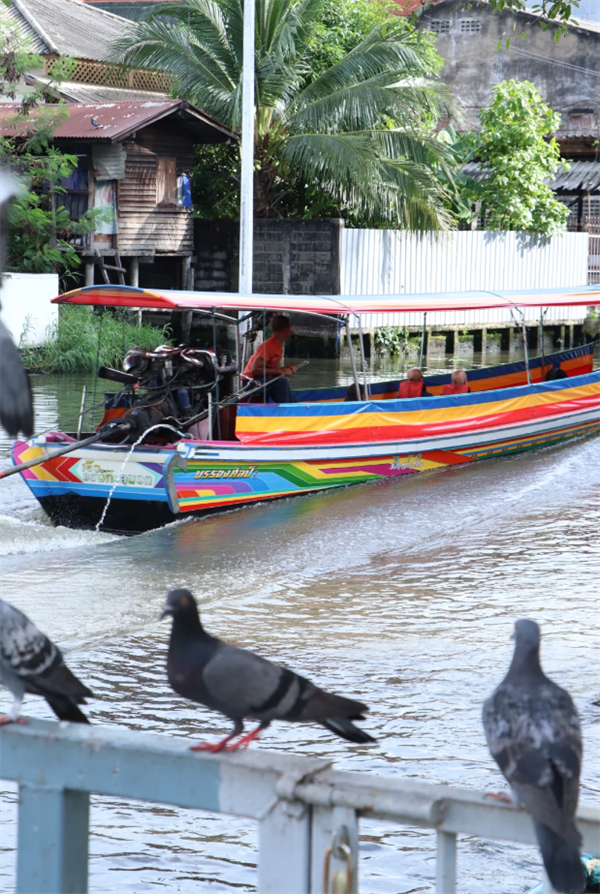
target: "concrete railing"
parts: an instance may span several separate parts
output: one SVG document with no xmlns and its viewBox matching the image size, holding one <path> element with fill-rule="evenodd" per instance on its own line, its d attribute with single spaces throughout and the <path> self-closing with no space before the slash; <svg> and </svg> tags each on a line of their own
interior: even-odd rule
<svg viewBox="0 0 600 894">
<path fill-rule="evenodd" d="M 535 838 L 531 820 L 523 810 L 496 802 L 475 791 L 414 782 L 368 774 L 334 771 L 328 761 L 257 751 L 218 755 L 189 752 L 190 740 L 96 727 L 31 720 L 25 725 L 3 727 L 0 732 L 0 776 L 19 784 L 17 894 L 84 894 L 88 888 L 89 793 L 93 793 L 247 817 L 259 823 L 258 891 L 263 894 L 327 894 L 335 877 L 336 891 L 358 892 L 358 829 L 360 816 L 437 830 L 436 894 L 454 894 L 456 887 L 456 839 L 457 833 L 534 844 Z M 582 806 L 577 817 L 586 851 L 600 855 L 600 811 Z"/>
</svg>

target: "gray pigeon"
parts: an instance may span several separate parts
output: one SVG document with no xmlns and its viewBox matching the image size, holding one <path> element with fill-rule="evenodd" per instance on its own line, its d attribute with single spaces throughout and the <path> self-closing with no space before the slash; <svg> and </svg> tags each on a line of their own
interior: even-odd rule
<svg viewBox="0 0 600 894">
<path fill-rule="evenodd" d="M 10 333 L 0 320 L 0 384 L 2 391 L 0 403 L 0 422 L 10 437 L 16 437 L 21 430 L 28 438 L 33 434 L 33 406 L 29 378 L 22 365 L 19 353 L 11 338 Z"/>
<path fill-rule="evenodd" d="M 579 794 L 579 779 L 582 755 L 582 740 L 578 715 L 569 694 L 546 677 L 540 665 L 539 656 L 540 629 L 532 620 L 518 620 L 515 625 L 515 650 L 508 674 L 483 706 L 483 724 L 489 748 L 517 799 L 532 817 L 545 868 L 554 889 L 558 892 L 582 892 L 585 887 L 585 874 L 580 855 L 581 838 L 574 820 Z"/>
<path fill-rule="evenodd" d="M 360 702 L 328 693 L 314 685 L 310 681 L 251 652 L 230 645 L 208 634 L 201 624 L 195 599 L 188 590 L 178 589 L 169 593 L 161 618 L 172 615 L 173 621 L 167 664 L 168 681 L 177 694 L 224 714 L 234 723 L 234 731 L 216 744 L 203 743 L 191 749 L 215 752 L 245 747 L 276 719 L 294 722 L 316 722 L 342 738 L 352 742 L 363 743 L 376 741 L 350 721 L 365 719 L 362 714 L 369 709 Z M 245 719 L 259 720 L 259 726 L 232 746 L 227 744 L 243 733 Z"/>
<path fill-rule="evenodd" d="M 18 721 L 24 693 L 43 696 L 59 719 L 82 723 L 90 723 L 77 705 L 84 704 L 87 697 L 93 697 L 92 692 L 75 677 L 65 664 L 60 650 L 20 611 L 0 598 L 0 681 L 13 693 L 14 701 L 8 716 L 0 717 L 0 725 Z"/>
</svg>

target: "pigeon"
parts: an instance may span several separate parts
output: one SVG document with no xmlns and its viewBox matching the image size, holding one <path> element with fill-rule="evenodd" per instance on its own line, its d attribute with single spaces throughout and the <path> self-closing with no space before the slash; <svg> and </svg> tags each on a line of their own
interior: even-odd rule
<svg viewBox="0 0 600 894">
<path fill-rule="evenodd" d="M 0 320 L 0 380 L 2 391 L 0 406 L 0 422 L 10 437 L 16 437 L 21 430 L 28 438 L 33 434 L 33 408 L 29 378 L 22 365 L 18 351 L 11 338 L 10 333 Z"/>
<path fill-rule="evenodd" d="M 347 741 L 358 743 L 375 742 L 369 734 L 355 726 L 351 721 L 365 719 L 363 713 L 369 709 L 360 702 L 325 692 L 305 678 L 249 651 L 230 645 L 207 633 L 201 623 L 195 599 L 187 589 L 176 589 L 168 594 L 161 619 L 170 615 L 173 620 L 167 663 L 169 684 L 180 695 L 221 713 L 234 722 L 233 732 L 217 743 L 201 743 L 190 750 L 217 752 L 245 748 L 275 719 L 293 722 L 316 722 Z M 244 732 L 244 719 L 259 720 L 259 726 L 233 744 L 228 744 Z"/>
<path fill-rule="evenodd" d="M 19 715 L 24 694 L 29 693 L 43 696 L 59 719 L 81 723 L 89 723 L 88 719 L 77 706 L 86 703 L 86 698 L 93 697 L 92 693 L 66 666 L 60 651 L 24 614 L 0 598 L 0 681 L 13 693 L 14 701 L 9 713 L 0 719 L 0 725 L 19 721 Z"/>
<path fill-rule="evenodd" d="M 91 118 L 91 123 L 93 127 L 97 128 L 101 128 L 102 126 L 97 119 L 93 115 Z"/>
<path fill-rule="evenodd" d="M 582 755 L 582 740 L 578 715 L 569 694 L 544 675 L 539 659 L 540 629 L 534 621 L 525 619 L 516 622 L 514 634 L 515 650 L 507 675 L 483 706 L 483 726 L 490 751 L 508 782 L 516 798 L 531 815 L 546 872 L 556 892 L 582 892 L 585 887 L 585 873 L 580 854 L 581 838 L 574 820 L 579 794 L 579 779 Z"/>
<path fill-rule="evenodd" d="M 0 386 L 1 390 L 0 411 L 0 423 L 11 437 L 16 437 L 21 430 L 27 438 L 32 435 L 34 429 L 33 406 L 29 379 L 22 365 L 19 353 L 6 326 L 0 320 Z M 8 211 L 12 198 L 18 194 L 21 188 L 20 182 L 5 166 L 0 169 L 0 289 L 2 285 L 2 271 L 7 270 L 7 247 Z"/>
</svg>

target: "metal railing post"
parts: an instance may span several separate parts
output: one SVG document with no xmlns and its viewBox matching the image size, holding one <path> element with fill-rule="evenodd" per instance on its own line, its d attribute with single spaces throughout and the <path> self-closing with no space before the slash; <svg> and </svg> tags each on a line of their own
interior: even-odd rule
<svg viewBox="0 0 600 894">
<path fill-rule="evenodd" d="M 310 828 L 311 810 L 308 806 L 295 802 L 280 800 L 260 823 L 259 828 L 258 888 L 259 894 L 310 894 Z"/>
<path fill-rule="evenodd" d="M 311 871 L 310 888 L 311 894 L 330 894 L 323 891 L 323 884 L 325 864 L 327 853 L 331 846 L 334 837 L 343 827 L 347 832 L 349 841 L 350 853 L 351 885 L 347 888 L 349 894 L 358 894 L 358 850 L 359 836 L 358 817 L 356 812 L 350 808 L 340 807 L 331 808 L 318 806 L 313 808 L 311 834 Z M 329 860 L 329 876 L 333 881 L 336 871 L 344 873 L 347 864 L 336 857 L 336 853 L 331 853 Z"/>
<path fill-rule="evenodd" d="M 38 788 L 22 783 L 19 790 L 17 878 L 16 894 L 87 894 L 88 885 L 89 793 L 63 789 Z"/>
<path fill-rule="evenodd" d="M 455 894 L 456 888 L 456 835 L 448 832 L 438 831 L 437 838 L 436 879 L 436 894 Z"/>
</svg>

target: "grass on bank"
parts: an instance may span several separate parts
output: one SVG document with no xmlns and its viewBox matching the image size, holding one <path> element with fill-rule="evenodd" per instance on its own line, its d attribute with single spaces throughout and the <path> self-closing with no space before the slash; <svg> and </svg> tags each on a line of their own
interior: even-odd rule
<svg viewBox="0 0 600 894">
<path fill-rule="evenodd" d="M 86 306 L 65 306 L 59 308 L 59 318 L 47 329 L 47 341 L 39 346 L 26 346 L 27 329 L 22 335 L 20 348 L 23 364 L 30 369 L 51 373 L 69 373 L 79 371 L 94 371 L 101 365 L 120 367 L 125 354 L 133 346 L 150 349 L 169 342 L 170 330 L 168 325 L 161 328 L 146 324 L 131 323 L 131 311 L 106 311 L 99 313 Z"/>
</svg>

